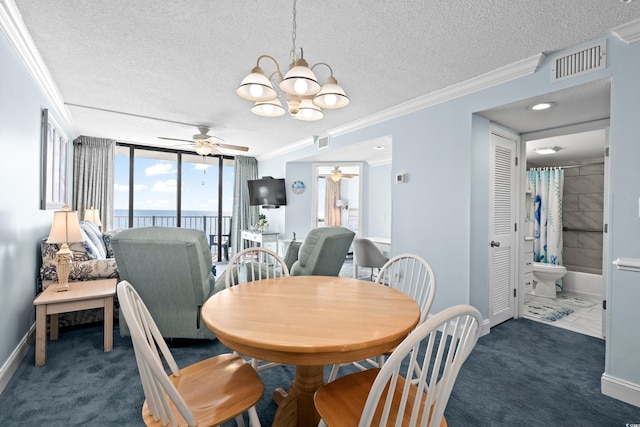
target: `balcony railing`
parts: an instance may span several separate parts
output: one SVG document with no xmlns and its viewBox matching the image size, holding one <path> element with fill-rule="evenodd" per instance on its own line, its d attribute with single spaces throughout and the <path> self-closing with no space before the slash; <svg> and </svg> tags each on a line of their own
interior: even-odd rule
<svg viewBox="0 0 640 427">
<path fill-rule="evenodd" d="M 181 216 L 180 227 L 201 230 L 207 235 L 217 235 L 218 231 L 218 216 L 188 216 Z M 133 228 L 146 227 L 177 227 L 177 217 L 169 215 L 168 216 L 152 215 L 146 216 L 142 215 L 133 217 Z M 114 216 L 113 221 L 113 230 L 129 228 L 129 223 L 128 216 L 125 215 L 121 216 Z M 231 216 L 222 216 L 222 234 L 224 235 L 230 232 Z"/>
</svg>

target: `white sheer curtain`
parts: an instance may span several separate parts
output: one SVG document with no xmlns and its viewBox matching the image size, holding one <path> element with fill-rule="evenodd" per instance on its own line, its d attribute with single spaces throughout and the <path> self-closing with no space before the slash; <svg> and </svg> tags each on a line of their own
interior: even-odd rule
<svg viewBox="0 0 640 427">
<path fill-rule="evenodd" d="M 254 157 L 240 156 L 235 156 L 234 165 L 234 173 L 235 177 L 234 184 L 234 196 L 232 218 L 233 216 L 231 235 L 232 247 L 237 251 L 242 249 L 241 243 L 240 230 L 247 229 L 249 225 L 257 223 L 259 210 L 257 206 L 250 206 L 247 180 L 253 180 L 258 178 L 258 172 L 257 161 Z"/>
<path fill-rule="evenodd" d="M 92 208 L 99 209 L 103 231 L 111 230 L 113 221 L 114 185 L 114 173 L 115 140 L 84 136 L 80 136 L 73 141 L 74 148 L 73 159 L 73 206 L 79 213 L 80 219 L 84 218 L 85 209 Z"/>
<path fill-rule="evenodd" d="M 326 178 L 325 203 L 325 226 L 341 226 L 341 211 L 339 207 L 336 207 L 336 201 L 341 198 L 340 189 L 340 181 L 334 181 L 330 178 Z"/>
</svg>

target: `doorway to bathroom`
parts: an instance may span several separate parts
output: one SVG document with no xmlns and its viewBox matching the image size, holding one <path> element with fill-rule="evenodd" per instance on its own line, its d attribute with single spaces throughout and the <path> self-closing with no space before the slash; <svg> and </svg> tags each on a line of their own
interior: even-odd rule
<svg viewBox="0 0 640 427">
<path fill-rule="evenodd" d="M 608 266 L 606 236 L 608 204 L 608 120 L 603 120 L 584 125 L 555 129 L 557 135 L 538 138 L 537 132 L 523 137 L 526 156 L 526 168 L 530 175 L 540 170 L 553 170 L 563 174 L 561 217 L 562 221 L 562 264 L 566 269 L 566 273 L 558 283 L 558 292 L 554 298 L 546 298 L 535 295 L 535 291 L 524 295 L 521 312 L 524 317 L 548 323 L 558 327 L 600 338 L 605 337 L 605 330 L 603 302 L 606 294 L 605 279 Z M 524 230 L 525 235 L 533 235 L 530 214 L 533 202 L 530 197 L 525 197 Z M 539 154 L 539 152 L 550 152 L 550 154 Z"/>
<path fill-rule="evenodd" d="M 594 180 L 593 172 L 600 167 L 601 194 L 594 196 L 574 192 L 569 198 L 572 202 L 569 208 L 592 209 L 594 200 L 602 202 L 599 224 L 583 210 L 567 214 L 572 216 L 590 218 L 591 223 L 571 225 L 575 230 L 567 231 L 569 259 L 574 265 L 583 267 L 582 271 L 570 272 L 563 281 L 565 293 L 576 297 L 571 313 L 563 316 L 549 316 L 549 320 L 536 319 L 557 327 L 567 326 L 577 332 L 604 338 L 605 327 L 603 306 L 606 302 L 607 271 L 609 264 L 606 233 L 608 208 L 608 162 L 603 153 L 608 141 L 608 134 L 610 102 L 610 79 L 603 79 L 556 92 L 538 96 L 477 113 L 491 122 L 518 135 L 521 139 L 518 156 L 521 161 L 519 180 L 515 207 L 518 211 L 518 253 L 513 268 L 516 272 L 517 306 L 515 317 L 524 317 L 524 296 L 528 294 L 525 277 L 526 263 L 532 264 L 531 254 L 525 255 L 525 234 L 524 228 L 526 196 L 525 187 L 526 163 L 535 159 L 535 155 L 527 151 L 529 143 L 533 147 L 535 141 L 549 147 L 564 147 L 563 139 L 593 131 L 598 131 L 605 136 L 597 154 L 589 154 L 585 152 L 586 145 L 583 139 L 581 150 L 574 158 L 565 157 L 559 166 L 573 166 L 565 169 L 569 175 L 570 187 Z M 577 328 L 583 321 L 575 321 L 584 308 L 580 305 L 590 305 L 593 324 L 588 328 Z M 585 266 L 575 261 L 576 257 L 589 258 L 596 266 Z M 553 108 L 536 111 L 530 107 L 546 101 Z M 567 146 L 556 153 L 566 155 L 572 151 Z M 595 158 L 599 158 L 600 165 L 589 165 Z M 593 255 L 596 251 L 600 253 L 594 262 Z M 548 303 L 557 301 L 541 301 Z"/>
</svg>

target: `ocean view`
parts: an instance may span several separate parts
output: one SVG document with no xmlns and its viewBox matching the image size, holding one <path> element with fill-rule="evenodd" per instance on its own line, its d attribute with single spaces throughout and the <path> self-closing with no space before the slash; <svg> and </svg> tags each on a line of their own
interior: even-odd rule
<svg viewBox="0 0 640 427">
<path fill-rule="evenodd" d="M 168 210 L 134 210 L 134 227 L 176 227 L 177 223 L 176 212 Z M 196 211 L 187 211 L 181 211 L 181 227 L 203 230 L 206 233 L 215 234 L 217 231 L 217 222 L 218 216 L 216 212 Z M 124 209 L 114 209 L 113 230 L 128 228 L 128 211 Z M 222 229 L 226 233 L 230 225 L 231 213 L 223 213 L 223 224 Z"/>
</svg>

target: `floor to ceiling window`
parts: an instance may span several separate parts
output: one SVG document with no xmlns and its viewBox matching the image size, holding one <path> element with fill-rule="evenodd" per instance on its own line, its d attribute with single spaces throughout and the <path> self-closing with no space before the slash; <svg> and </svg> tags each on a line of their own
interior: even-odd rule
<svg viewBox="0 0 640 427">
<path fill-rule="evenodd" d="M 180 151 L 122 144 L 116 146 L 114 194 L 114 229 L 138 227 L 181 227 L 203 230 L 211 242 L 224 240 L 224 235 L 229 232 L 233 201 L 233 185 L 234 181 L 233 158 L 229 156 L 201 156 Z"/>
</svg>

